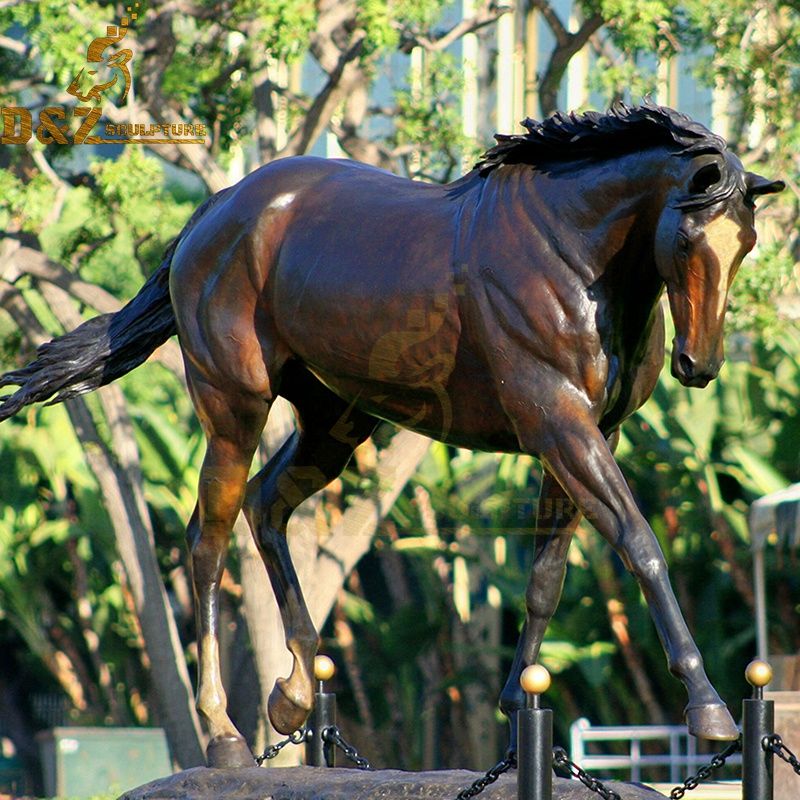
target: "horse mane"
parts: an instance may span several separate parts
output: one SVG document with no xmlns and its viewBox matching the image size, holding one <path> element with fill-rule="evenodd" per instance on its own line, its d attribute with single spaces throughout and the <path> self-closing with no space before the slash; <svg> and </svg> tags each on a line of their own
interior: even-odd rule
<svg viewBox="0 0 800 800">
<path fill-rule="evenodd" d="M 581 114 L 557 112 L 541 122 L 527 118 L 521 124 L 529 131 L 525 134 L 495 134 L 497 144 L 485 152 L 473 169 L 482 177 L 486 177 L 502 165 L 523 164 L 537 167 L 573 161 L 598 161 L 658 146 L 673 147 L 679 155 L 724 154 L 727 148 L 725 140 L 688 116 L 671 108 L 659 106 L 647 99 L 639 106 L 632 107 L 620 102 L 615 104 L 605 113 L 590 111 Z M 697 193 L 688 193 L 673 202 L 673 207 L 686 211 L 701 209 L 728 199 L 736 192 L 746 193 L 744 176 L 724 159 L 720 165 L 720 179 L 704 191 Z"/>
<path fill-rule="evenodd" d="M 621 102 L 614 104 L 607 113 L 589 111 L 581 114 L 557 112 L 541 122 L 527 118 L 521 123 L 527 130 L 527 134 L 495 134 L 497 144 L 485 152 L 474 167 L 483 177 L 502 165 L 517 164 L 542 165 L 556 161 L 608 158 L 659 145 L 673 145 L 685 154 L 722 153 L 726 148 L 726 141 L 683 113 L 645 100 L 642 105 L 631 107 Z"/>
</svg>

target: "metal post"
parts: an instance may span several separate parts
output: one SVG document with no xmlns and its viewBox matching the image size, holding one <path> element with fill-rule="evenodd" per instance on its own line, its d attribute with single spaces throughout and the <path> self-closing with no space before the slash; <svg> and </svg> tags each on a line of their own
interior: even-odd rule
<svg viewBox="0 0 800 800">
<path fill-rule="evenodd" d="M 325 741 L 325 730 L 336 726 L 336 695 L 324 691 L 324 680 L 328 680 L 333 676 L 335 668 L 331 659 L 326 656 L 318 656 L 315 660 L 315 677 L 318 681 L 318 690 L 315 694 L 315 703 L 307 725 L 308 730 L 306 744 L 306 764 L 310 766 L 320 766 L 335 767 L 335 745 L 331 742 Z"/>
<path fill-rule="evenodd" d="M 774 734 L 774 701 L 763 699 L 763 688 L 772 678 L 772 669 L 766 662 L 757 660 L 750 663 L 746 670 L 746 678 L 753 687 L 753 698 L 743 700 L 742 778 L 743 800 L 773 800 L 773 752 L 764 749 L 762 743 L 765 737 Z"/>
<path fill-rule="evenodd" d="M 518 780 L 518 800 L 552 800 L 553 748 L 553 719 L 552 710 L 539 707 L 540 695 L 550 686 L 550 676 L 546 669 L 538 664 L 525 668 L 520 678 L 521 685 L 526 694 L 526 707 L 517 711 L 517 758 Z"/>
</svg>

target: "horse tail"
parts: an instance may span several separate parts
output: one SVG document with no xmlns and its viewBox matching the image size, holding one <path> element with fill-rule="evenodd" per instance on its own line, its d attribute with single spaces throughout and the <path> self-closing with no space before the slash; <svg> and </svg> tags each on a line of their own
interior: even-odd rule
<svg viewBox="0 0 800 800">
<path fill-rule="evenodd" d="M 40 346 L 35 359 L 24 367 L 0 376 L 0 386 L 19 386 L 14 393 L 0 399 L 0 422 L 26 406 L 43 400 L 53 405 L 75 396 L 92 391 L 130 372 L 146 360 L 153 351 L 177 331 L 169 290 L 169 273 L 173 256 L 179 243 L 207 211 L 228 190 L 222 190 L 201 203 L 178 236 L 167 247 L 160 265 L 147 280 L 137 295 L 119 311 L 92 318 L 75 329 Z"/>
</svg>

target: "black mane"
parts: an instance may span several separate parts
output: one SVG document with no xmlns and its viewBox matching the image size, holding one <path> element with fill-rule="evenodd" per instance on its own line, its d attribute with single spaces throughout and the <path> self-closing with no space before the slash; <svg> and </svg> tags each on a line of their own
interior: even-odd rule
<svg viewBox="0 0 800 800">
<path fill-rule="evenodd" d="M 669 108 L 659 106 L 647 100 L 641 105 L 633 107 L 617 102 L 607 113 L 587 112 L 582 114 L 557 112 L 541 122 L 528 118 L 521 123 L 529 132 L 525 134 L 496 134 L 497 145 L 486 151 L 475 167 L 484 176 L 503 164 L 529 164 L 534 166 L 550 162 L 594 158 L 606 158 L 660 145 L 676 145 L 680 151 L 688 154 L 723 153 L 726 147 L 724 140 L 686 115 Z"/>
</svg>

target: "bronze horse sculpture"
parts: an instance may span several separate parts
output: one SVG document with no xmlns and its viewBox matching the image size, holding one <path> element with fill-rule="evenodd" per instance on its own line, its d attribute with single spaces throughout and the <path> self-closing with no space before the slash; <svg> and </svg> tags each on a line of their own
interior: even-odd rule
<svg viewBox="0 0 800 800">
<path fill-rule="evenodd" d="M 209 729 L 208 763 L 218 766 L 253 765 L 252 754 L 227 714 L 218 656 L 218 589 L 232 524 L 243 507 L 266 566 L 281 612 L 294 668 L 274 686 L 268 707 L 273 726 L 286 735 L 301 726 L 313 703 L 312 664 L 318 643 L 285 542 L 287 521 L 300 502 L 335 478 L 380 420 L 388 420 L 461 447 L 534 454 L 544 466 L 524 627 L 500 705 L 509 717 L 523 704 L 519 672 L 534 660 L 561 593 L 569 542 L 582 514 L 614 548 L 641 585 L 672 671 L 688 690 L 686 721 L 692 735 L 720 740 L 737 738 L 737 726 L 704 672 L 703 662 L 675 599 L 659 543 L 638 509 L 614 458 L 620 423 L 649 398 L 664 360 L 664 322 L 660 297 L 665 286 L 675 327 L 671 371 L 684 386 L 705 387 L 723 363 L 723 325 L 729 287 L 740 262 L 755 243 L 754 198 L 784 187 L 745 170 L 720 137 L 678 112 L 646 103 L 639 107 L 616 106 L 606 114 L 556 115 L 542 122 L 526 121 L 527 134 L 502 135 L 471 172 L 448 186 L 421 184 L 354 162 L 303 157 L 272 162 L 209 199 L 195 213 L 137 296 L 118 313 L 99 317 L 41 347 L 36 361 L 1 378 L 0 385 L 20 386 L 0 407 L 0 420 L 35 401 L 58 401 L 108 383 L 141 363 L 166 337 L 178 332 L 191 396 L 208 441 L 196 507 L 188 526 L 200 648 L 197 706 Z M 298 430 L 249 483 L 248 471 L 272 402 L 280 394 L 294 405 Z"/>
</svg>

